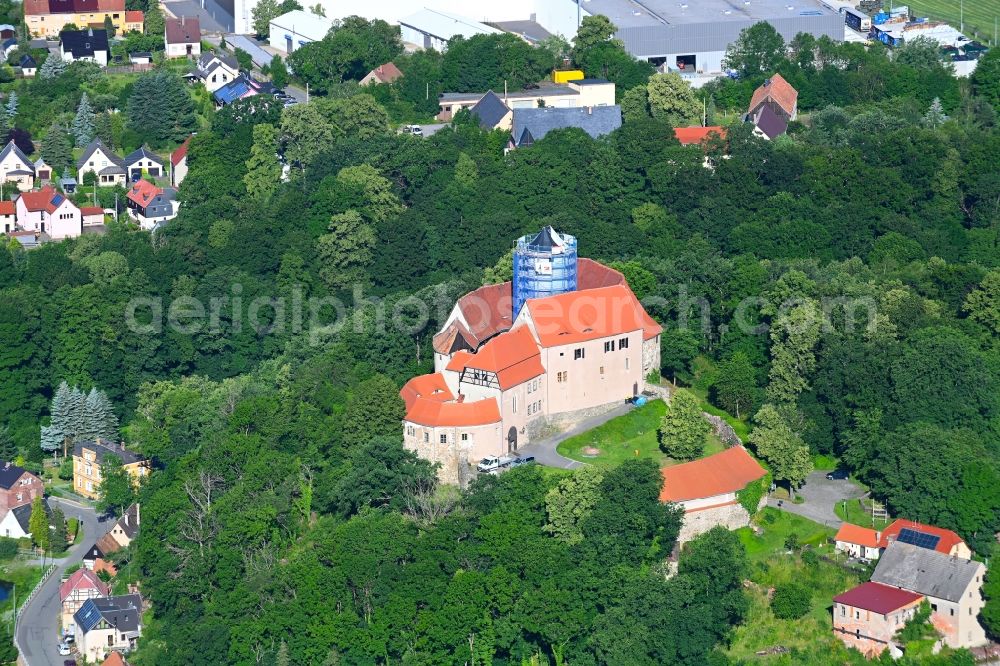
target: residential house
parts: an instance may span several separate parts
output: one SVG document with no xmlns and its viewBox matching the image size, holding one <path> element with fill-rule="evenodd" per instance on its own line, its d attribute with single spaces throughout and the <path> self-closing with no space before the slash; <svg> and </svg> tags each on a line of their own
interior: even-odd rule
<svg viewBox="0 0 1000 666">
<path fill-rule="evenodd" d="M 25 22 L 31 37 L 56 38 L 67 24 L 79 26 L 103 26 L 106 19 L 110 19 L 118 34 L 126 32 L 126 17 L 125 0 L 26 0 L 23 4 Z"/>
<path fill-rule="evenodd" d="M 693 145 L 702 146 L 715 139 L 725 140 L 726 136 L 726 128 L 721 126 L 698 126 L 696 127 L 680 127 L 674 128 L 674 135 L 681 145 L 686 146 L 691 146 Z"/>
<path fill-rule="evenodd" d="M 18 64 L 20 68 L 23 77 L 27 78 L 31 78 L 35 76 L 37 72 L 37 64 L 33 57 L 29 54 L 25 54 L 20 59 Z"/>
<path fill-rule="evenodd" d="M 213 99 L 219 107 L 225 106 L 239 100 L 261 94 L 274 93 L 274 88 L 270 83 L 260 82 L 246 74 L 242 73 L 229 83 L 218 88 L 213 94 Z"/>
<path fill-rule="evenodd" d="M 102 662 L 100 666 L 130 666 L 129 662 L 125 659 L 119 651 L 112 651 L 106 659 Z"/>
<path fill-rule="evenodd" d="M 463 483 L 471 460 L 515 451 L 550 426 L 605 411 L 643 390 L 645 377 L 659 366 L 659 325 L 649 317 L 618 272 L 587 259 L 576 260 L 576 239 L 548 228 L 517 240 L 516 261 L 531 256 L 518 270 L 515 282 L 483 287 L 460 298 L 441 331 L 434 336 L 435 373 L 410 380 L 400 392 L 406 406 L 404 445 L 426 459 L 441 463 L 440 476 L 443 481 Z M 559 289 L 537 297 L 532 288 L 545 281 L 528 279 L 528 269 L 573 276 Z M 554 257 L 559 268 L 552 268 Z"/>
<path fill-rule="evenodd" d="M 160 188 L 143 179 L 131 185 L 126 197 L 127 208 L 129 215 L 139 223 L 141 228 L 145 230 L 153 230 L 156 226 L 176 217 L 178 209 L 178 204 L 176 200 L 176 190 L 172 188 Z"/>
<path fill-rule="evenodd" d="M 844 522 L 841 526 L 834 538 L 835 542 L 835 549 L 855 558 L 870 561 L 878 559 L 881 552 L 879 544 L 880 533 L 875 530 Z"/>
<path fill-rule="evenodd" d="M 509 109 L 522 108 L 555 107 L 560 108 L 597 106 L 610 106 L 615 104 L 615 83 L 602 79 L 575 79 L 563 84 L 546 83 L 529 90 L 495 93 Z M 445 122 L 450 121 L 460 109 L 472 109 L 487 93 L 441 93 L 439 97 L 439 112 L 436 117 Z"/>
<path fill-rule="evenodd" d="M 735 446 L 710 456 L 661 469 L 663 484 L 659 500 L 677 504 L 684 509 L 684 521 L 678 541 L 686 542 L 718 525 L 731 529 L 748 526 L 751 515 L 742 505 L 736 495 L 748 485 L 764 477 L 767 473 L 742 446 Z M 766 501 L 762 493 L 760 502 Z"/>
<path fill-rule="evenodd" d="M 18 506 L 29 505 L 37 497 L 44 496 L 44 485 L 40 478 L 34 474 L 10 462 L 0 461 L 0 514 Z"/>
<path fill-rule="evenodd" d="M 324 38 L 334 25 L 332 21 L 309 11 L 297 9 L 278 16 L 270 21 L 269 34 L 269 43 L 272 48 L 286 55 L 291 53 L 305 45 L 320 41 Z"/>
<path fill-rule="evenodd" d="M 53 240 L 77 237 L 82 234 L 82 221 L 80 209 L 67 198 L 49 185 L 38 191 L 24 192 L 16 199 L 17 225 L 21 230 L 44 234 Z"/>
<path fill-rule="evenodd" d="M 44 182 L 52 180 L 52 168 L 40 157 L 33 165 L 35 176 L 39 180 Z"/>
<path fill-rule="evenodd" d="M 167 18 L 165 22 L 165 54 L 167 58 L 190 57 L 201 55 L 201 33 L 199 19 L 195 17 L 188 17 L 182 16 L 178 18 Z"/>
<path fill-rule="evenodd" d="M 201 54 L 194 69 L 188 77 L 202 82 L 206 89 L 213 93 L 220 88 L 236 79 L 240 73 L 239 63 L 234 56 L 222 53 L 207 52 Z"/>
<path fill-rule="evenodd" d="M 11 55 L 17 50 L 18 44 L 17 39 L 13 37 L 4 39 L 0 45 L 0 49 L 5 60 L 10 58 Z"/>
<path fill-rule="evenodd" d="M 492 91 L 488 91 L 475 105 L 471 107 L 470 112 L 477 120 L 481 128 L 485 130 L 502 129 L 510 129 L 511 123 L 511 109 Z"/>
<path fill-rule="evenodd" d="M 77 182 L 84 183 L 85 174 L 94 173 L 97 179 L 97 184 L 103 186 L 126 185 L 126 173 L 123 160 L 104 145 L 100 138 L 95 138 L 85 149 L 81 157 L 77 162 Z"/>
<path fill-rule="evenodd" d="M 403 76 L 403 74 L 393 62 L 388 62 L 375 68 L 359 81 L 359 85 L 363 86 L 387 83 L 391 83 Z"/>
<path fill-rule="evenodd" d="M 16 205 L 14 201 L 8 200 L 0 200 L 0 231 L 6 235 L 16 230 Z"/>
<path fill-rule="evenodd" d="M 610 106 L 569 108 L 518 108 L 513 110 L 512 131 L 508 149 L 530 146 L 541 139 L 551 131 L 559 129 L 578 128 L 595 138 L 607 135 L 619 128 L 622 123 L 621 107 L 617 105 Z"/>
<path fill-rule="evenodd" d="M 10 140 L 0 153 L 0 179 L 5 183 L 14 183 L 21 192 L 32 189 L 34 182 L 34 164 L 28 157 L 14 142 Z"/>
<path fill-rule="evenodd" d="M 190 135 L 176 150 L 171 153 L 171 185 L 178 188 L 188 172 L 187 160 L 187 155 L 190 142 L 192 137 Z"/>
<path fill-rule="evenodd" d="M 101 66 L 107 66 L 110 52 L 107 30 L 89 28 L 84 30 L 63 31 L 59 33 L 59 46 L 62 59 L 68 62 L 84 61 L 96 63 Z"/>
<path fill-rule="evenodd" d="M 106 441 L 100 440 L 96 442 L 90 441 L 75 442 L 73 450 L 73 484 L 75 492 L 90 499 L 96 499 L 98 495 L 98 488 L 101 482 L 101 465 L 108 456 L 116 456 L 122 463 L 123 467 L 129 474 L 136 484 L 150 472 L 149 461 L 121 445 L 117 445 Z"/>
<path fill-rule="evenodd" d="M 152 177 L 159 177 L 165 174 L 165 163 L 164 159 L 152 152 L 146 146 L 142 146 L 124 158 L 123 163 L 127 178 L 131 182 L 138 181 L 146 174 Z"/>
<path fill-rule="evenodd" d="M 7 511 L 0 520 L 0 535 L 11 538 L 30 538 L 31 534 L 30 519 L 32 511 L 32 504 L 25 504 L 13 508 Z M 43 506 L 47 514 L 51 512 L 47 500 L 43 500 Z"/>
<path fill-rule="evenodd" d="M 105 214 L 103 209 L 98 206 L 93 206 L 91 207 L 83 207 L 80 209 L 82 218 L 82 226 L 85 228 L 103 225 L 105 221 Z"/>
<path fill-rule="evenodd" d="M 871 578 L 875 582 L 919 594 L 927 598 L 932 612 L 931 621 L 947 645 L 957 648 L 983 645 L 986 641 L 985 632 L 977 618 L 984 605 L 981 591 L 986 569 L 982 563 L 956 556 L 949 556 L 932 549 L 906 543 L 897 539 L 889 544 L 881 556 Z"/>
<path fill-rule="evenodd" d="M 754 91 L 748 110 L 747 116 L 756 120 L 756 117 L 765 106 L 769 107 L 783 117 L 786 123 L 797 119 L 797 91 L 780 74 L 776 73 Z"/>
<path fill-rule="evenodd" d="M 894 648 L 893 638 L 915 614 L 924 596 L 918 593 L 874 582 L 866 582 L 833 598 L 833 632 L 847 647 L 856 649 L 869 658 L 876 657 L 888 648 Z M 897 657 L 901 654 L 894 650 Z"/>
<path fill-rule="evenodd" d="M 859 559 L 872 560 L 878 559 L 883 551 L 894 541 L 900 541 L 939 552 L 945 555 L 971 559 L 971 551 L 959 535 L 950 530 L 902 519 L 898 519 L 880 531 L 844 523 L 835 537 L 835 548 Z"/>
<path fill-rule="evenodd" d="M 142 601 L 138 594 L 124 595 L 88 599 L 74 615 L 76 645 L 83 657 L 89 661 L 99 661 L 108 656 L 111 651 L 118 650 L 130 651 L 136 647 L 137 640 L 141 634 L 141 623 Z"/>
<path fill-rule="evenodd" d="M 76 613 L 88 599 L 107 597 L 110 591 L 108 585 L 102 581 L 93 570 L 83 567 L 71 574 L 60 584 L 59 591 L 62 613 L 62 626 L 67 628 L 73 625 L 73 617 Z"/>
<path fill-rule="evenodd" d="M 756 115 L 752 117 L 754 125 L 753 133 L 759 137 L 768 140 L 772 140 L 783 134 L 787 131 L 787 120 L 771 106 L 765 104 Z"/>
<path fill-rule="evenodd" d="M 117 572 L 107 557 L 122 548 L 115 539 L 107 533 L 98 538 L 95 542 L 82 557 L 82 562 L 85 567 L 98 573 L 102 570 L 106 570 L 113 575 Z"/>
<path fill-rule="evenodd" d="M 138 534 L 140 522 L 140 517 L 139 504 L 132 504 L 119 519 L 108 533 L 123 548 L 127 547 Z"/>
<path fill-rule="evenodd" d="M 144 33 L 144 12 L 140 10 L 125 10 L 125 26 L 124 33 L 133 32 Z"/>
</svg>

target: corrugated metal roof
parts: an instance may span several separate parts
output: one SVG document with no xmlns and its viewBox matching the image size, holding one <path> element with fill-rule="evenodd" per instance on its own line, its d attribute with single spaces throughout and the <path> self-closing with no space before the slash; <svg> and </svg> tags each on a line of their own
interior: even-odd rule
<svg viewBox="0 0 1000 666">
<path fill-rule="evenodd" d="M 300 10 L 293 10 L 271 20 L 272 32 L 276 28 L 296 34 L 312 41 L 321 41 L 333 26 L 332 21 L 313 13 Z"/>
<path fill-rule="evenodd" d="M 440 39 L 447 40 L 459 35 L 467 38 L 477 34 L 502 34 L 502 31 L 461 15 L 425 8 L 398 21 L 400 24 Z"/>
</svg>

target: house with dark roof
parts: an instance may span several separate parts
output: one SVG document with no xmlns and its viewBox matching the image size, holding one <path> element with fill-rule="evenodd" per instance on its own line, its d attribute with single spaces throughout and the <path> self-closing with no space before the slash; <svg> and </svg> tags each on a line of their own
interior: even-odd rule
<svg viewBox="0 0 1000 666">
<path fill-rule="evenodd" d="M 274 89 L 270 83 L 258 81 L 245 73 L 241 73 L 232 81 L 216 90 L 213 94 L 213 99 L 219 107 L 228 105 L 238 100 L 261 94 L 273 93 Z"/>
<path fill-rule="evenodd" d="M 195 67 L 184 77 L 191 81 L 200 81 L 208 91 L 213 93 L 220 88 L 236 79 L 240 73 L 239 64 L 235 57 L 224 53 L 206 52 L 201 54 Z"/>
<path fill-rule="evenodd" d="M 795 120 L 797 116 L 797 90 L 793 87 L 779 74 L 775 73 L 754 91 L 747 113 L 749 117 L 755 118 L 764 106 L 768 106 L 788 122 Z"/>
<path fill-rule="evenodd" d="M 167 58 L 189 57 L 198 56 L 201 52 L 201 34 L 199 18 L 182 16 L 177 18 L 167 18 L 165 22 L 164 34 L 165 48 L 165 54 Z"/>
<path fill-rule="evenodd" d="M 510 128 L 511 110 L 491 89 L 470 109 L 471 114 L 476 118 L 480 126 L 485 130 L 500 129 L 506 129 Z"/>
<path fill-rule="evenodd" d="M 132 182 L 140 180 L 146 174 L 152 177 L 159 177 L 165 174 L 165 160 L 151 151 L 148 147 L 144 145 L 135 151 L 126 156 L 123 160 L 123 164 L 128 180 Z"/>
<path fill-rule="evenodd" d="M 107 66 L 110 52 L 107 30 L 89 28 L 85 30 L 63 31 L 59 33 L 59 47 L 63 60 L 70 62 L 83 61 L 94 62 L 102 66 Z"/>
<path fill-rule="evenodd" d="M 139 223 L 141 228 L 145 230 L 151 230 L 158 225 L 175 218 L 178 211 L 178 204 L 176 200 L 176 190 L 172 188 L 161 188 L 143 179 L 131 185 L 126 197 L 126 204 L 129 215 Z"/>
<path fill-rule="evenodd" d="M 44 495 L 44 485 L 39 477 L 19 466 L 7 461 L 0 461 L 0 514 L 18 506 L 29 505 L 35 498 Z"/>
<path fill-rule="evenodd" d="M 32 504 L 24 504 L 11 509 L 5 513 L 2 519 L 0 519 L 0 535 L 11 538 L 31 538 L 30 518 L 32 511 Z M 47 500 L 43 500 L 43 506 L 47 514 L 52 512 Z"/>
<path fill-rule="evenodd" d="M 102 186 L 126 185 L 126 174 L 124 160 L 103 144 L 100 138 L 95 138 L 85 149 L 77 163 L 77 182 L 84 183 L 85 174 L 94 173 L 97 179 L 97 184 Z"/>
<path fill-rule="evenodd" d="M 619 128 L 622 123 L 621 107 L 617 105 L 608 106 L 576 108 L 517 108 L 513 110 L 513 119 L 509 149 L 529 146 L 541 139 L 550 132 L 559 129 L 578 128 L 595 138 L 607 135 Z"/>
<path fill-rule="evenodd" d="M 615 104 L 615 83 L 603 79 L 585 78 L 569 80 L 564 84 L 544 83 L 525 90 L 513 91 L 504 91 L 502 95 L 495 93 L 508 108 L 569 107 L 610 106 Z M 474 108 L 487 93 L 455 93 L 447 92 L 440 94 L 438 100 L 440 111 L 436 117 L 442 121 L 450 121 L 459 110 Z M 502 129 L 510 129 L 508 125 Z"/>
<path fill-rule="evenodd" d="M 25 54 L 20 59 L 18 63 L 22 76 L 26 78 L 31 78 L 35 76 L 37 72 L 37 64 L 33 57 L 29 54 Z"/>
<path fill-rule="evenodd" d="M 140 523 L 140 515 L 139 504 L 136 503 L 130 506 L 119 519 L 108 533 L 122 548 L 127 547 L 131 542 L 138 535 Z"/>
<path fill-rule="evenodd" d="M 873 582 L 922 595 L 927 598 L 931 608 L 931 621 L 947 645 L 957 648 L 981 646 L 987 642 L 985 632 L 977 618 L 985 603 L 981 591 L 986 570 L 981 562 L 944 554 L 930 548 L 903 542 L 897 539 L 889 544 L 880 558 L 871 578 Z"/>
<path fill-rule="evenodd" d="M 73 486 L 76 493 L 91 499 L 96 499 L 101 481 L 101 466 L 109 456 L 115 456 L 136 484 L 150 472 L 150 465 L 147 459 L 121 445 L 99 439 L 99 441 L 79 441 L 74 443 L 73 454 Z"/>
<path fill-rule="evenodd" d="M 142 599 L 138 594 L 126 595 L 87 599 L 73 617 L 76 626 L 75 635 L 76 644 L 81 653 L 88 661 L 98 662 L 106 658 L 112 650 L 133 651 L 141 634 Z"/>
<path fill-rule="evenodd" d="M 866 582 L 833 598 L 833 633 L 848 647 L 856 649 L 869 658 L 877 657 L 888 648 L 896 658 L 903 653 L 893 641 L 896 635 L 915 614 L 925 597 L 921 594 L 874 582 Z"/>
<path fill-rule="evenodd" d="M 787 131 L 787 120 L 769 105 L 763 105 L 757 114 L 749 117 L 754 124 L 754 134 L 767 140 L 772 140 L 783 134 Z"/>
<path fill-rule="evenodd" d="M 387 62 L 375 68 L 359 81 L 359 85 L 363 86 L 387 83 L 391 83 L 403 76 L 403 74 L 393 62 Z"/>
<path fill-rule="evenodd" d="M 34 184 L 34 165 L 30 158 L 11 140 L 0 152 L 0 178 L 3 182 L 16 184 L 18 190 L 23 192 L 31 189 Z"/>
<path fill-rule="evenodd" d="M 78 237 L 82 234 L 82 218 L 79 208 L 63 194 L 50 186 L 46 186 L 40 190 L 21 193 L 16 200 L 17 224 L 20 229 L 46 235 L 53 240 Z"/>
</svg>

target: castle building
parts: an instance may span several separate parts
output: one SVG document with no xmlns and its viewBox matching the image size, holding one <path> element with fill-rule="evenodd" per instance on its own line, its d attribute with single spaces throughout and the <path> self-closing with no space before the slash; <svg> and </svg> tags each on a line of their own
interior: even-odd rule
<svg viewBox="0 0 1000 666">
<path fill-rule="evenodd" d="M 605 411 L 644 391 L 646 376 L 659 372 L 660 327 L 646 312 L 619 272 L 588 259 L 576 257 L 576 239 L 547 227 L 534 236 L 521 237 L 515 246 L 513 282 L 485 286 L 459 298 L 441 331 L 434 336 L 435 373 L 411 379 L 400 392 L 406 406 L 404 445 L 424 458 L 441 464 L 441 481 L 464 484 L 472 464 L 484 457 L 515 452 L 548 426 L 564 426 Z"/>
</svg>

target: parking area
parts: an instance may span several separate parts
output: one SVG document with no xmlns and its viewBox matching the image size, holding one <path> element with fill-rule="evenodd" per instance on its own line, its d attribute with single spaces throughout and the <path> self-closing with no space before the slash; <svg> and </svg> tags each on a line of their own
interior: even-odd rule
<svg viewBox="0 0 1000 666">
<path fill-rule="evenodd" d="M 811 473 L 798 493 L 804 501 L 798 504 L 788 500 L 778 500 L 772 497 L 768 501 L 768 505 L 796 514 L 831 527 L 838 527 L 841 523 L 834 510 L 835 504 L 845 499 L 853 499 L 865 496 L 866 492 L 849 479 L 827 480 L 825 470 Z"/>
</svg>

